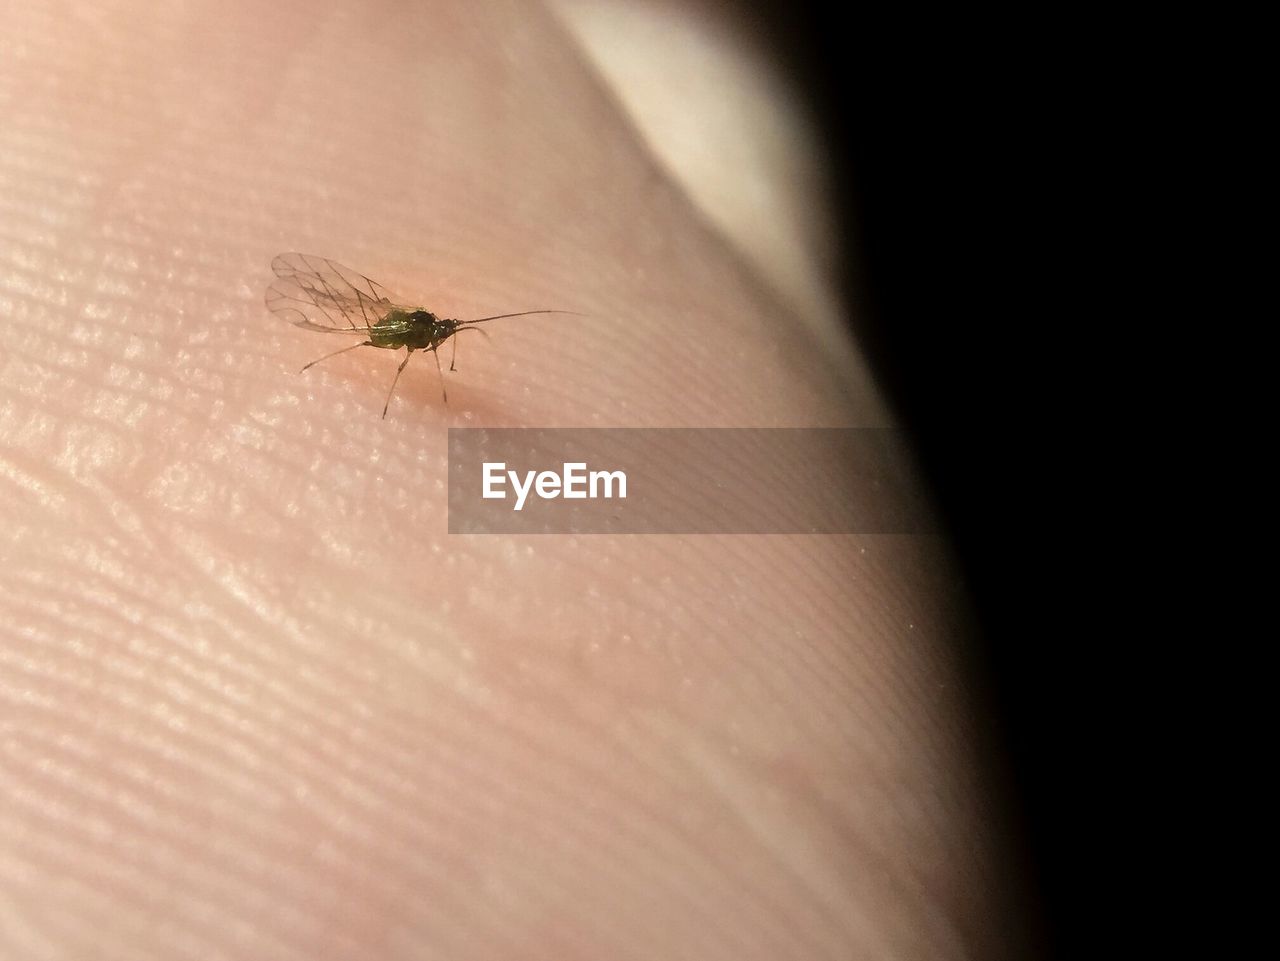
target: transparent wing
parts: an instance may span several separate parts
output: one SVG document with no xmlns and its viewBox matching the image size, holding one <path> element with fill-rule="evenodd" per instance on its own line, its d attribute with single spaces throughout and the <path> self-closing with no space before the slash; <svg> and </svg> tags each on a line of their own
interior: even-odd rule
<svg viewBox="0 0 1280 961">
<path fill-rule="evenodd" d="M 384 287 L 355 271 L 322 257 L 297 253 L 283 253 L 274 258 L 271 265 L 277 279 L 267 288 L 264 305 L 273 313 L 292 324 L 314 331 L 349 333 L 362 331 L 376 324 L 397 303 Z"/>
</svg>

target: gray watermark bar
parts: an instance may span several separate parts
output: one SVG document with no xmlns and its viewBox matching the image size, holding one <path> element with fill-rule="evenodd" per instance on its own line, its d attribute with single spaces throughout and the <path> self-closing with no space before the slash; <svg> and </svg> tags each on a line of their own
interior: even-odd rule
<svg viewBox="0 0 1280 961">
<path fill-rule="evenodd" d="M 931 527 L 926 499 L 902 431 L 878 428 L 450 428 L 449 437 L 448 531 L 453 534 L 656 534 L 890 534 L 929 533 Z"/>
</svg>

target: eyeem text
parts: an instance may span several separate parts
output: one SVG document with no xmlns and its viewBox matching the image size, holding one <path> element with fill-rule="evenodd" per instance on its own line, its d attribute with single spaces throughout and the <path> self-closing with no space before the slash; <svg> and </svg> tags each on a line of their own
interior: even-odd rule
<svg viewBox="0 0 1280 961">
<path fill-rule="evenodd" d="M 505 488 L 509 480 L 515 494 L 514 511 L 521 511 L 531 491 L 543 499 L 565 498 L 572 499 L 627 498 L 627 479 L 624 471 L 588 471 L 584 462 L 565 462 L 561 474 L 551 470 L 525 472 L 522 479 L 517 471 L 507 470 L 505 462 L 484 462 L 483 467 L 483 499 L 504 499 L 508 496 Z"/>
</svg>

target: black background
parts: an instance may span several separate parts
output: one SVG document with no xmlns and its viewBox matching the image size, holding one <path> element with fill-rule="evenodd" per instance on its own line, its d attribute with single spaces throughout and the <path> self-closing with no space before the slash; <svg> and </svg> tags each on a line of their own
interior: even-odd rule
<svg viewBox="0 0 1280 961">
<path fill-rule="evenodd" d="M 1099 776 L 1091 688 L 1102 663 L 1087 558 L 1071 497 L 1077 459 L 1066 414 L 1092 386 L 1077 360 L 1099 337 L 1065 306 L 1087 277 L 1072 277 L 1062 264 L 1085 260 L 1069 248 L 1078 238 L 1060 227 L 1075 218 L 1073 81 L 1087 66 L 1058 55 L 1053 25 L 1022 23 L 996 13 L 918 11 L 898 19 L 817 4 L 745 4 L 749 30 L 766 41 L 806 93 L 822 121 L 836 179 L 845 263 L 842 280 L 852 328 L 917 447 L 951 534 L 979 625 L 967 658 L 984 721 L 989 721 L 991 781 L 1005 786 L 1014 917 L 992 922 L 1010 930 L 1010 952 L 1036 957 L 1080 956 L 1090 945 L 1092 891 L 1079 881 L 1107 871 L 1094 831 L 1108 800 Z M 1025 947 L 1014 948 L 1020 926 L 1028 933 Z"/>
</svg>

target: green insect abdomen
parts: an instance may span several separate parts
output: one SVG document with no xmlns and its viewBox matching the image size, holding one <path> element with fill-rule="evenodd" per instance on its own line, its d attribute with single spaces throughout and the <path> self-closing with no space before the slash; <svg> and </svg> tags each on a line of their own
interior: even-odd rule
<svg viewBox="0 0 1280 961">
<path fill-rule="evenodd" d="M 415 311 L 391 310 L 376 324 L 370 329 L 370 341 L 375 347 L 393 348 L 427 349 L 437 344 L 452 332 L 447 324 L 428 311 Z"/>
</svg>

